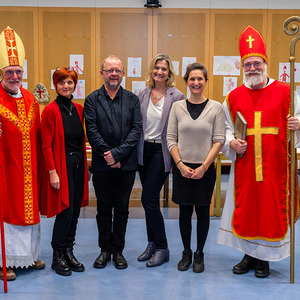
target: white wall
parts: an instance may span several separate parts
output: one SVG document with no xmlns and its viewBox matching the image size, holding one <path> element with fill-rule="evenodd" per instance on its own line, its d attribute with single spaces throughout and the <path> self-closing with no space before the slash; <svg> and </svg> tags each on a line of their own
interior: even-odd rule
<svg viewBox="0 0 300 300">
<path fill-rule="evenodd" d="M 194 8 L 231 9 L 300 9 L 300 0 L 160 0 L 163 8 Z M 22 6 L 45 7 L 117 7 L 142 8 L 147 1 L 145 0 L 0 0 L 0 6 Z"/>
</svg>

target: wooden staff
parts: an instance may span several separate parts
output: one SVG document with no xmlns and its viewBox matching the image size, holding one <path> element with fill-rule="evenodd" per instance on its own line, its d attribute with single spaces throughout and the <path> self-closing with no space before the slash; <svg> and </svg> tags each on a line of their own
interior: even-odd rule
<svg viewBox="0 0 300 300">
<path fill-rule="evenodd" d="M 290 148 L 291 160 L 291 213 L 290 228 L 291 226 L 290 233 L 290 283 L 294 283 L 294 272 L 295 250 L 295 231 L 294 220 L 295 190 L 295 179 L 296 173 L 295 175 L 296 157 L 295 152 L 294 131 L 290 136 L 290 140 L 291 144 Z M 294 58 L 295 50 L 295 44 L 300 38 L 299 34 L 291 41 L 290 52 L 290 60 L 289 58 L 290 64 L 290 115 L 294 117 L 294 74 L 295 56 Z M 292 22 L 296 21 L 300 22 L 300 17 L 296 16 L 289 17 L 284 23 L 284 32 L 289 35 L 293 35 L 297 34 L 299 30 L 299 26 L 294 24 L 290 26 L 290 29 L 288 29 L 288 25 Z"/>
<path fill-rule="evenodd" d="M 2 208 L 2 202 L 0 199 L 0 217 L 1 235 L 1 242 L 2 260 L 3 277 L 4 291 L 6 294 L 7 292 L 7 276 L 6 263 L 5 246 L 5 245 L 4 226 Z"/>
<path fill-rule="evenodd" d="M 4 292 L 7 293 L 7 275 L 6 264 L 5 245 L 4 226 L 3 217 L 2 198 L 0 198 L 0 224 L 1 238 L 1 242 L 2 260 L 3 278 L 4 288 Z M 0 124 L 0 139 L 1 137 L 1 122 Z M 0 69 L 1 72 L 0 73 L 3 71 Z M 2 78 L 1 76 L 0 74 L 0 76 Z M 0 167 L 1 169 L 1 165 Z"/>
</svg>

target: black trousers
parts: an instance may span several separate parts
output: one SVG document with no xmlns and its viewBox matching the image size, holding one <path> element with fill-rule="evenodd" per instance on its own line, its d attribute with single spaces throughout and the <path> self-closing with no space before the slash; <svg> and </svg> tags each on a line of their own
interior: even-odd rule
<svg viewBox="0 0 300 300">
<path fill-rule="evenodd" d="M 101 250 L 111 253 L 122 252 L 125 246 L 125 237 L 129 211 L 129 200 L 135 178 L 136 171 L 123 171 L 120 169 L 113 169 L 106 171 L 97 171 L 93 173 L 93 183 L 97 199 L 97 214 L 96 218 L 99 236 L 98 243 Z"/>
<path fill-rule="evenodd" d="M 69 191 L 69 207 L 56 216 L 54 225 L 51 245 L 54 250 L 61 248 L 69 247 L 72 248 L 75 241 L 76 229 L 80 212 L 83 194 L 84 186 L 84 158 L 83 153 L 77 152 L 72 152 L 70 153 L 66 153 L 66 160 L 68 181 Z"/>
<path fill-rule="evenodd" d="M 155 242 L 156 248 L 166 248 L 168 247 L 163 217 L 160 208 L 160 192 L 165 181 L 169 173 L 165 172 L 164 163 L 161 144 L 144 142 L 144 147 L 143 166 L 139 166 L 139 173 L 143 190 L 142 191 L 141 201 L 145 211 L 146 224 L 148 239 L 149 242 Z"/>
</svg>

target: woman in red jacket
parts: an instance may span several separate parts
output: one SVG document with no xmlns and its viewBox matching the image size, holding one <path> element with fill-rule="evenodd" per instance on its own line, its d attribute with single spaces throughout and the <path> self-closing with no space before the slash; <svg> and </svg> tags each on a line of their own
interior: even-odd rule
<svg viewBox="0 0 300 300">
<path fill-rule="evenodd" d="M 60 275 L 66 276 L 71 275 L 72 271 L 79 272 L 84 271 L 84 266 L 76 258 L 73 253 L 73 247 L 75 240 L 76 228 L 80 212 L 80 207 L 88 204 L 88 175 L 85 145 L 85 136 L 83 126 L 83 108 L 80 104 L 72 103 L 72 93 L 74 92 L 78 78 L 77 74 L 72 68 L 62 67 L 58 67 L 53 75 L 53 83 L 56 89 L 58 95 L 55 101 L 46 106 L 42 113 L 42 117 L 41 121 L 44 161 L 45 165 L 43 179 L 41 211 L 49 217 L 56 215 L 51 243 L 53 250 L 53 255 L 52 268 Z"/>
</svg>

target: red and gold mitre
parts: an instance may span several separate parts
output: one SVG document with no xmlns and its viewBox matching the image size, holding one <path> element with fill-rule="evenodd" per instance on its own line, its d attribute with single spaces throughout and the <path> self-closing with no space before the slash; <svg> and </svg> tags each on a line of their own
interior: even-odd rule
<svg viewBox="0 0 300 300">
<path fill-rule="evenodd" d="M 256 56 L 261 57 L 266 61 L 267 61 L 266 48 L 265 42 L 263 37 L 260 32 L 253 27 L 251 26 L 247 26 L 243 31 L 240 36 L 239 43 L 239 47 L 241 59 L 241 60 L 243 64 L 244 59 L 249 57 Z"/>
<path fill-rule="evenodd" d="M 7 26 L 0 35 L 0 69 L 2 69 L 9 66 L 21 66 L 23 69 L 25 57 L 25 50 L 22 41 L 18 35 L 13 29 L 8 26 Z"/>
</svg>

